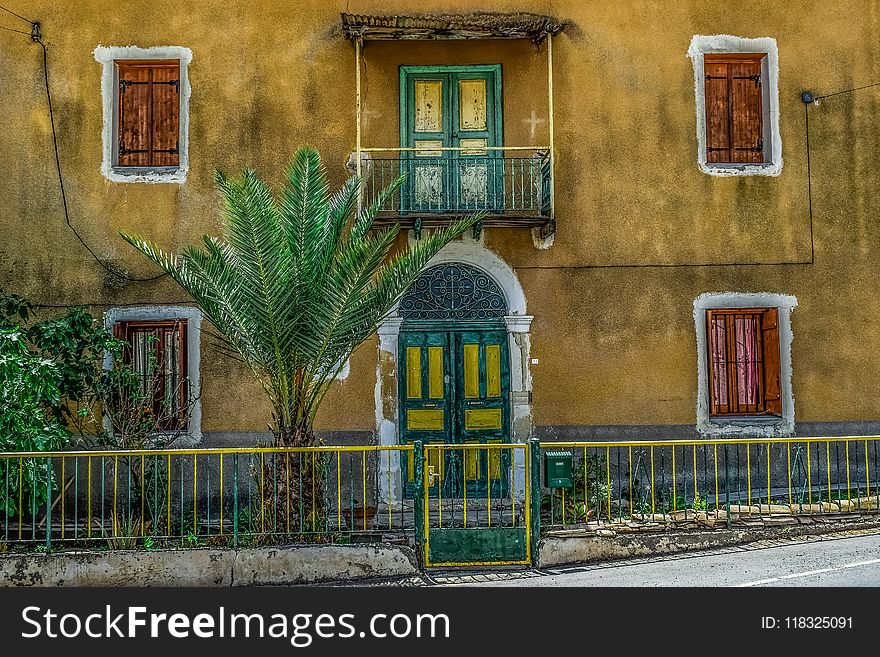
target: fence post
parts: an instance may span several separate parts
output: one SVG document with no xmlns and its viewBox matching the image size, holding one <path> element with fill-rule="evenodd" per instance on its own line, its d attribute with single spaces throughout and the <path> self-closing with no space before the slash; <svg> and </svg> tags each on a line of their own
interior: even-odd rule
<svg viewBox="0 0 880 657">
<path fill-rule="evenodd" d="M 413 446 L 414 472 L 413 501 L 414 521 L 417 549 L 420 565 L 423 569 L 428 555 L 424 554 L 426 533 L 427 529 L 424 522 L 424 495 L 425 491 L 424 484 L 424 446 L 422 441 L 414 441 Z"/>
<path fill-rule="evenodd" d="M 529 441 L 530 472 L 525 484 L 528 488 L 531 507 L 530 511 L 531 521 L 531 561 L 533 566 L 537 566 L 538 556 L 538 547 L 540 536 L 541 490 L 540 481 L 540 443 L 538 439 L 532 437 Z"/>
<path fill-rule="evenodd" d="M 726 442 L 724 445 L 725 471 L 725 492 L 726 514 L 726 524 L 727 530 L 731 528 L 730 506 L 729 485 L 729 470 L 728 449 L 728 445 Z M 736 483 L 739 487 L 739 482 Z"/>
<path fill-rule="evenodd" d="M 239 537 L 238 533 L 239 531 L 239 453 L 234 451 L 233 456 L 233 547 L 238 547 Z"/>
<path fill-rule="evenodd" d="M 45 543 L 47 550 L 51 549 L 51 523 L 52 501 L 52 480 L 51 457 L 46 457 L 46 534 Z"/>
</svg>

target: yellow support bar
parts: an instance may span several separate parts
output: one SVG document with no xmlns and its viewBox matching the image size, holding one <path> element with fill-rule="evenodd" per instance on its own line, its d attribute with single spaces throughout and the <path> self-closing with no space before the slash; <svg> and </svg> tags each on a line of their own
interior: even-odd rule
<svg viewBox="0 0 880 657">
<path fill-rule="evenodd" d="M 337 529 L 341 531 L 341 452 L 336 451 L 337 463 L 337 468 L 336 466 L 337 474 Z"/>
<path fill-rule="evenodd" d="M 166 527 L 167 535 L 171 536 L 171 454 L 169 454 L 167 461 L 167 506 Z"/>
<path fill-rule="evenodd" d="M 677 512 L 677 504 L 676 481 L 675 452 L 675 448 L 673 446 L 672 451 L 672 457 L 671 461 L 672 465 L 672 490 L 673 512 Z"/>
<path fill-rule="evenodd" d="M 866 496 L 868 508 L 866 509 L 869 511 L 871 510 L 870 489 L 869 464 L 868 443 L 867 439 L 864 441 L 865 451 L 866 477 Z"/>
<path fill-rule="evenodd" d="M 92 524 L 91 520 L 92 498 L 92 476 L 91 457 L 87 457 L 87 537 L 91 539 L 91 530 Z"/>
<path fill-rule="evenodd" d="M 654 448 L 652 445 L 651 450 L 651 456 L 650 460 L 651 464 L 651 498 L 652 516 L 656 513 L 655 504 L 655 475 L 654 452 Z M 609 493 L 610 491 L 610 485 L 609 487 Z M 609 476 L 610 478 L 610 471 Z M 609 466 L 610 469 L 610 463 Z M 652 519 L 653 522 L 653 516 Z"/>
<path fill-rule="evenodd" d="M 771 508 L 771 454 L 770 456 L 771 443 L 767 442 L 767 493 L 768 511 L 768 515 L 772 515 Z"/>
<path fill-rule="evenodd" d="M 145 524 L 145 499 L 146 495 L 145 490 L 145 456 L 141 454 L 141 478 L 140 476 L 141 484 L 140 506 L 141 526 L 141 535 L 144 536 L 146 527 Z"/>
<path fill-rule="evenodd" d="M 65 464 L 65 460 L 62 456 L 61 463 L 61 488 L 62 486 L 61 495 L 61 537 L 63 541 L 65 537 L 65 509 L 66 487 Z"/>
<path fill-rule="evenodd" d="M 366 482 L 366 452 L 362 452 L 362 474 L 363 492 L 362 505 L 365 510 L 367 505 Z M 313 499 L 313 509 L 314 507 L 314 503 L 315 493 L 314 488 L 315 484 L 314 453 L 313 456 L 313 469 L 312 473 Z M 363 525 L 363 529 L 367 530 L 367 515 L 364 511 L 362 515 Z"/>
<path fill-rule="evenodd" d="M 847 490 L 847 498 L 850 502 L 852 497 L 851 495 L 850 474 L 849 447 L 849 442 L 848 439 L 845 443 L 845 456 L 846 468 Z"/>
<path fill-rule="evenodd" d="M 223 517 L 224 485 L 223 462 L 223 454 L 219 454 L 219 519 L 220 535 L 224 535 Z M 289 501 L 288 503 L 288 534 L 289 532 Z M 288 471 L 288 488 L 289 486 L 289 469 Z"/>
<path fill-rule="evenodd" d="M 830 464 L 830 440 L 825 443 L 826 447 L 826 462 L 827 466 L 826 470 L 827 474 L 827 483 L 828 499 L 829 505 L 831 502 L 831 487 Z"/>
<path fill-rule="evenodd" d="M 113 498 L 112 527 L 112 532 L 113 536 L 117 536 L 117 493 L 118 471 L 118 454 L 114 458 L 114 471 L 113 494 Z"/>
<path fill-rule="evenodd" d="M 198 536 L 197 521 L 197 455 L 193 455 L 193 535 Z"/>
<path fill-rule="evenodd" d="M 715 492 L 715 506 L 717 511 L 719 504 L 719 489 L 718 466 L 718 456 L 717 447 L 718 447 L 717 443 L 713 446 L 714 450 L 713 460 L 714 464 Z"/>
<path fill-rule="evenodd" d="M 610 447 L 606 447 L 606 464 L 607 484 L 606 488 L 607 492 L 607 510 L 609 524 L 611 521 L 611 493 L 610 470 Z"/>
<path fill-rule="evenodd" d="M 808 498 L 808 502 L 812 507 L 811 474 L 811 459 L 809 446 L 808 445 L 806 450 L 807 454 L 807 484 Z"/>
<path fill-rule="evenodd" d="M 749 515 L 752 516 L 751 503 L 751 481 L 750 458 L 750 445 L 746 443 L 747 451 L 747 501 L 749 508 Z"/>
<path fill-rule="evenodd" d="M 788 472 L 787 476 L 788 482 L 788 489 L 789 507 L 793 506 L 792 478 L 791 475 L 791 447 L 790 443 L 786 445 L 787 457 L 787 466 Z"/>
</svg>

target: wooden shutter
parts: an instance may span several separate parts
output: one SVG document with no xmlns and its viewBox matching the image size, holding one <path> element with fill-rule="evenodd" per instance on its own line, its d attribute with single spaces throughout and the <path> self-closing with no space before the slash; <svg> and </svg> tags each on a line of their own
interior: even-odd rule
<svg viewBox="0 0 880 657">
<path fill-rule="evenodd" d="M 728 66 L 726 62 L 715 62 L 705 61 L 706 145 L 708 162 L 731 162 L 730 115 L 729 103 L 730 97 L 728 74 Z"/>
<path fill-rule="evenodd" d="M 770 414 L 781 415 L 780 356 L 780 346 L 778 320 L 778 310 L 774 308 L 769 308 L 763 311 L 761 321 L 761 331 L 763 355 L 764 401 L 765 412 Z"/>
<path fill-rule="evenodd" d="M 732 135 L 732 162 L 764 162 L 762 99 L 761 62 L 753 60 L 741 62 L 731 62 L 729 66 L 731 95 Z"/>
<path fill-rule="evenodd" d="M 118 165 L 123 166 L 150 166 L 150 143 L 151 117 L 150 83 L 151 71 L 146 67 L 119 63 L 119 124 Z"/>
<path fill-rule="evenodd" d="M 179 61 L 117 61 L 119 84 L 119 136 L 117 165 L 122 166 L 179 166 L 179 108 L 180 68 Z"/>
<path fill-rule="evenodd" d="M 722 54 L 704 56 L 707 163 L 759 163 L 764 161 L 763 125 L 762 78 L 761 74 L 763 54 Z"/>
</svg>

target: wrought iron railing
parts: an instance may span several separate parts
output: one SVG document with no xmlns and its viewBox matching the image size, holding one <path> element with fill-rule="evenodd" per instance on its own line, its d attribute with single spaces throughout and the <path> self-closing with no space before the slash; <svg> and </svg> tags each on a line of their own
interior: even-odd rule
<svg viewBox="0 0 880 657">
<path fill-rule="evenodd" d="M 364 198 L 367 203 L 374 201 L 379 192 L 399 177 L 404 176 L 403 186 L 382 206 L 383 214 L 406 215 L 452 215 L 483 211 L 489 216 L 550 218 L 550 159 L 545 151 L 483 149 L 478 155 L 471 150 L 403 150 L 397 151 L 362 154 L 362 177 L 364 181 Z"/>
</svg>

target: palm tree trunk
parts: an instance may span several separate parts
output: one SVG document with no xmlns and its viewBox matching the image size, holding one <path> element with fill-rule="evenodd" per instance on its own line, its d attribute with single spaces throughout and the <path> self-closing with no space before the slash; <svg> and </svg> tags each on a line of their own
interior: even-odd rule
<svg viewBox="0 0 880 657">
<path fill-rule="evenodd" d="M 317 541 L 326 530 L 326 457 L 323 453 L 312 451 L 293 451 L 284 450 L 275 453 L 264 461 L 261 481 L 272 482 L 262 488 L 262 516 L 260 525 L 264 532 L 297 537 L 301 540 L 303 534 L 312 534 Z M 298 448 L 315 446 L 316 442 L 313 429 L 303 423 L 295 426 L 282 426 L 275 431 L 275 446 L 281 448 Z"/>
</svg>

